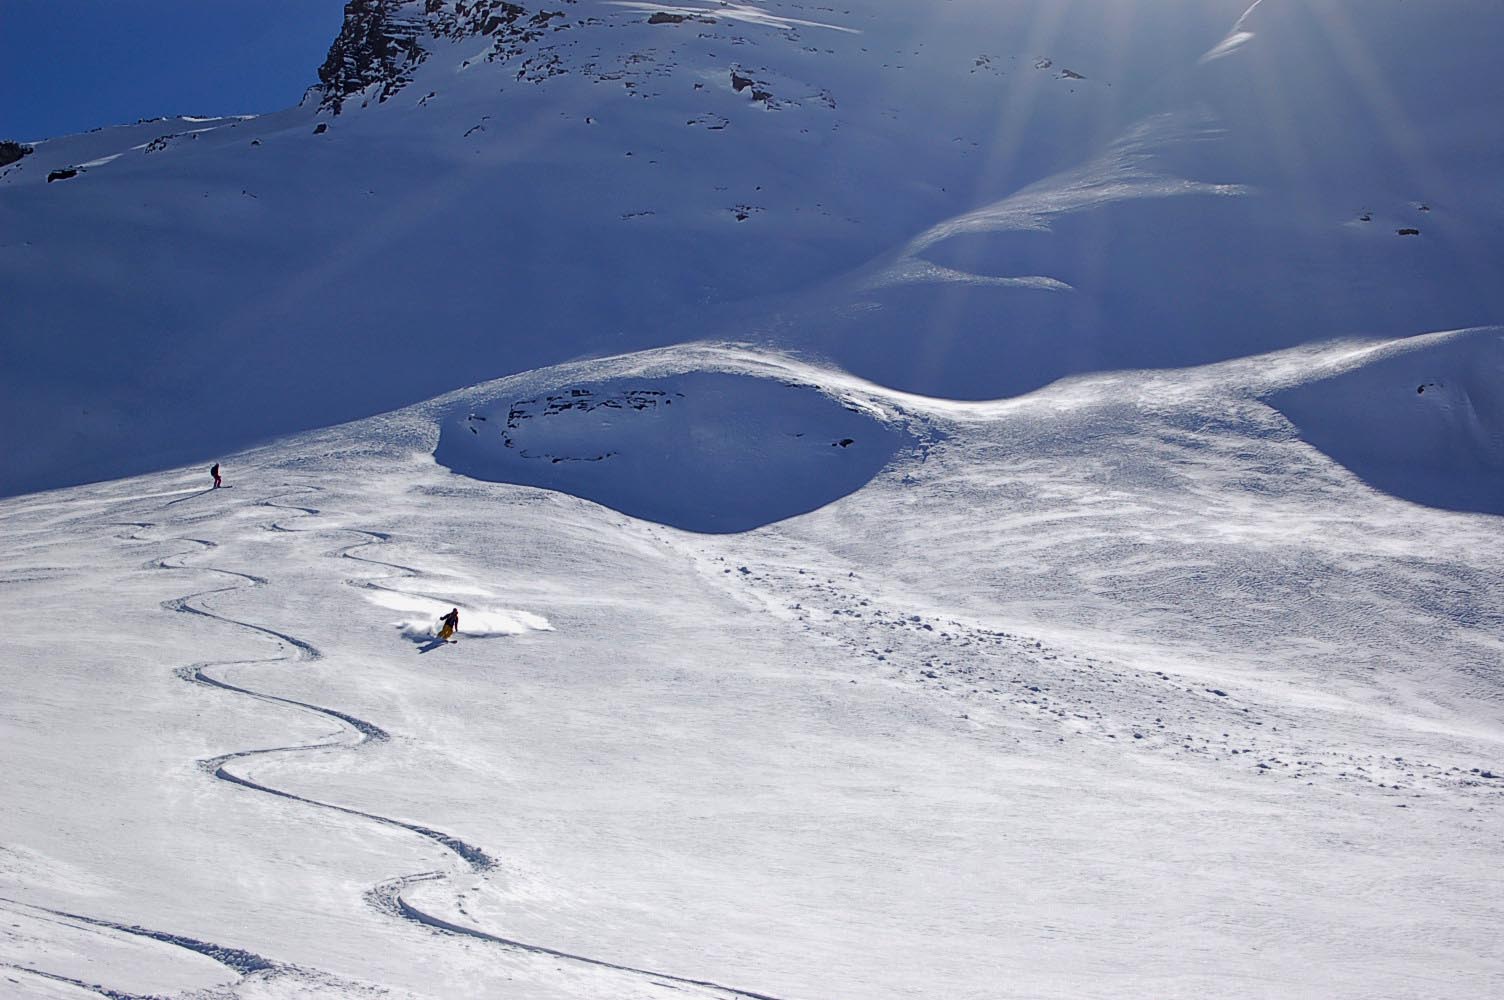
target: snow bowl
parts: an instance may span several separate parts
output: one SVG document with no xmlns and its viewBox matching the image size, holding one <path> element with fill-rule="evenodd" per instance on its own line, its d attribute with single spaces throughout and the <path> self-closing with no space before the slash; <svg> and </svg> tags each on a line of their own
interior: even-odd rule
<svg viewBox="0 0 1504 1000">
<path fill-rule="evenodd" d="M 522 398 L 502 398 L 447 415 L 434 456 L 439 463 L 470 478 L 538 487 L 572 494 L 635 517 L 699 533 L 743 532 L 815 509 L 858 490 L 886 465 L 909 436 L 868 407 L 834 398 L 814 386 L 740 374 L 697 372 L 670 377 L 628 378 L 561 386 L 554 391 Z"/>
<path fill-rule="evenodd" d="M 1267 400 L 1294 424 L 1304 439 L 1374 487 L 1396 497 L 1437 508 L 1476 513 L 1504 514 L 1504 332 L 1495 327 L 1458 332 L 1444 338 L 1426 337 L 1413 349 L 1403 350 L 1336 375 L 1271 395 Z"/>
</svg>

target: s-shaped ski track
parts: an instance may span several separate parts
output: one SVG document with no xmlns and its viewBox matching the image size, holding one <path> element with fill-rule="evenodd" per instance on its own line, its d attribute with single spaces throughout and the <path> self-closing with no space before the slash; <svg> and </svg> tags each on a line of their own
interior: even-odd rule
<svg viewBox="0 0 1504 1000">
<path fill-rule="evenodd" d="M 308 641 L 265 626 L 219 614 L 191 602 L 216 594 L 269 585 L 265 577 L 211 566 L 186 566 L 168 559 L 181 560 L 192 553 L 183 553 L 147 564 L 153 568 L 171 571 L 206 571 L 231 576 L 242 583 L 196 592 L 163 602 L 164 609 L 203 617 L 251 632 L 290 648 L 291 652 L 265 659 L 200 662 L 177 668 L 176 675 L 190 682 L 315 713 L 336 721 L 353 731 L 357 739 L 238 751 L 203 760 L 199 764 L 216 779 L 262 793 L 402 829 L 435 842 L 454 854 L 471 874 L 482 874 L 496 868 L 496 861 L 479 848 L 442 831 L 342 805 L 309 798 L 249 779 L 230 770 L 228 764 L 266 755 L 346 747 L 353 750 L 369 743 L 387 741 L 390 735 L 374 724 L 329 708 L 232 684 L 206 672 L 212 667 L 322 659 L 322 653 Z M 781 1000 L 775 996 L 700 979 L 656 971 L 513 939 L 456 923 L 423 911 L 403 897 L 402 890 L 407 886 L 451 877 L 453 872 L 429 871 L 405 875 L 375 887 L 366 894 L 377 908 L 432 931 L 469 938 L 527 954 L 542 955 L 647 979 L 666 988 L 691 987 L 721 996 L 761 1000 Z M 414 568 L 349 554 L 355 549 L 390 541 L 386 533 L 363 529 L 339 528 L 364 538 L 331 554 L 389 568 L 407 576 L 421 575 Z M 278 503 L 290 490 L 256 501 L 261 506 L 292 511 L 306 518 L 320 515 L 318 508 Z M 270 530 L 294 534 L 304 533 L 273 521 L 263 526 Z M 183 538 L 209 552 L 217 544 L 204 539 Z M 319 487 L 303 486 L 301 492 L 319 492 Z"/>
</svg>

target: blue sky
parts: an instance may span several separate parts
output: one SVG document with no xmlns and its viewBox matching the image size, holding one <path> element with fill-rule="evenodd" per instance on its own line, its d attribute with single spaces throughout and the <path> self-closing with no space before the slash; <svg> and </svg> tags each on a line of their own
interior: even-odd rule
<svg viewBox="0 0 1504 1000">
<path fill-rule="evenodd" d="M 206 115 L 265 112 L 293 105 L 317 78 L 317 70 L 340 26 L 344 0 L 0 0 L 0 139 L 40 139 L 143 118 L 175 114 Z"/>
</svg>

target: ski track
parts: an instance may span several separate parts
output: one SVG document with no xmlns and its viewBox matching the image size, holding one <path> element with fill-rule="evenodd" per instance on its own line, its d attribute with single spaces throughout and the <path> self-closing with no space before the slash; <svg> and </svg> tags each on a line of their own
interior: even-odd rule
<svg viewBox="0 0 1504 1000">
<path fill-rule="evenodd" d="M 189 937 L 51 908 L 0 897 L 0 902 L 86 925 L 108 929 L 173 945 L 201 955 L 242 974 L 295 968 L 296 967 L 273 961 L 251 952 L 203 941 Z"/>
<path fill-rule="evenodd" d="M 310 642 L 276 629 L 211 612 L 191 602 L 209 596 L 269 585 L 268 579 L 249 573 L 210 566 L 185 566 L 180 561 L 196 553 L 189 551 L 152 560 L 145 567 L 168 571 L 207 571 L 232 577 L 244 583 L 198 591 L 162 602 L 163 609 L 201 617 L 244 629 L 290 647 L 293 654 L 262 659 L 217 661 L 189 664 L 174 671 L 184 681 L 314 713 L 336 721 L 353 731 L 358 739 L 237 751 L 200 761 L 200 766 L 218 780 L 244 788 L 408 831 L 438 844 L 459 858 L 473 875 L 492 871 L 498 863 L 481 849 L 443 831 L 338 804 L 312 799 L 235 774 L 227 765 L 265 755 L 313 751 L 343 747 L 353 750 L 367 744 L 390 740 L 390 734 L 373 723 L 333 709 L 232 684 L 207 672 L 212 667 L 282 662 L 291 658 L 304 663 L 320 660 L 324 655 Z M 715 982 L 646 969 L 509 938 L 452 922 L 424 911 L 404 898 L 401 891 L 412 885 L 446 879 L 453 873 L 430 871 L 404 875 L 374 887 L 366 895 L 374 908 L 435 932 L 464 937 L 532 955 L 546 956 L 643 978 L 668 988 L 688 986 L 723 996 L 762 1000 L 780 1000 L 772 995 L 723 985 Z M 168 943 L 202 954 L 244 975 L 255 973 L 282 975 L 312 971 L 266 959 L 252 953 L 163 932 L 57 911 L 56 915 Z M 327 554 L 387 568 L 413 578 L 422 575 L 417 568 L 352 554 L 355 549 L 390 542 L 390 534 L 367 529 L 338 528 L 365 537 L 361 540 Z M 276 502 L 285 492 L 256 501 L 260 506 L 291 511 L 305 517 L 319 516 L 318 508 Z M 68 980 L 62 980 L 120 1000 L 144 1000 L 133 995 Z M 219 544 L 207 539 L 186 537 L 178 539 L 201 547 L 199 553 L 214 550 Z M 273 520 L 261 526 L 266 530 L 302 534 Z M 115 522 L 121 526 L 145 529 L 157 526 L 146 522 Z M 370 586 L 365 581 L 345 580 L 352 587 Z M 135 534 L 124 537 L 134 541 L 148 541 Z M 320 488 L 307 486 L 300 490 L 317 493 Z"/>
<path fill-rule="evenodd" d="M 672 988 L 671 983 L 714 991 L 726 996 L 744 997 L 750 1000 L 779 1000 L 769 995 L 726 986 L 710 981 L 667 974 L 513 939 L 455 923 L 433 915 L 413 905 L 402 896 L 403 888 L 444 877 L 441 873 L 422 873 L 397 878 L 373 888 L 366 896 L 378 908 L 439 932 L 476 939 L 531 954 L 548 956 L 621 972 L 654 980 L 667 980 L 654 984 Z M 390 542 L 391 536 L 387 533 L 366 529 L 340 529 L 367 536 L 365 540 L 335 550 L 331 555 L 393 570 L 407 577 L 421 577 L 421 571 L 413 567 L 354 554 L 355 549 Z M 346 585 L 359 589 L 381 589 L 396 593 L 404 592 L 361 580 L 345 580 Z M 485 870 L 472 863 L 472 868 L 478 872 Z"/>
<path fill-rule="evenodd" d="M 0 968 L 12 970 L 28 975 L 64 984 L 92 992 L 112 1000 L 156 1000 L 158 998 L 119 991 L 104 986 L 20 965 L 8 963 L 0 963 Z"/>
<path fill-rule="evenodd" d="M 253 952 L 131 924 L 126 924 L 0 897 L 0 902 L 64 923 L 101 928 L 177 947 L 202 956 L 238 974 L 242 979 L 227 988 L 235 990 L 249 977 L 258 977 L 264 981 L 274 978 L 290 978 L 313 988 L 333 988 L 348 996 L 386 995 L 384 990 L 295 964 L 273 961 Z M 94 992 L 111 1000 L 168 1000 L 161 993 L 138 994 L 14 964 L 0 963 L 0 968 L 9 968 Z M 192 996 L 223 996 L 222 986 L 202 991 L 193 991 Z"/>
<path fill-rule="evenodd" d="M 152 522 L 124 521 L 120 522 L 111 522 L 112 526 L 135 528 L 142 530 L 150 529 L 155 526 Z M 143 542 L 152 541 L 135 532 L 113 535 L 117 540 Z"/>
<path fill-rule="evenodd" d="M 273 961 L 251 952 L 132 924 L 125 924 L 0 897 L 0 903 L 76 923 L 107 929 L 177 947 L 201 955 L 243 976 L 259 973 L 311 975 L 311 970 Z M 157 1000 L 157 994 L 136 994 L 24 966 L 5 964 L 4 967 L 75 986 L 115 1000 Z"/>
</svg>

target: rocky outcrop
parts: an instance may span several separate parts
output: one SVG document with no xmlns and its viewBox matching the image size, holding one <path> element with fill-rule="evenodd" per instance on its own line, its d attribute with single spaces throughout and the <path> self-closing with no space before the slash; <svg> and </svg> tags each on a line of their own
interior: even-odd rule
<svg viewBox="0 0 1504 1000">
<path fill-rule="evenodd" d="M 0 141 L 0 168 L 18 161 L 33 151 L 32 147 L 24 144 L 12 141 Z"/>
<path fill-rule="evenodd" d="M 492 49 L 484 55 L 489 62 L 522 55 L 529 45 L 549 32 L 569 25 L 563 10 L 531 10 L 507 0 L 348 0 L 343 24 L 319 73 L 323 92 L 322 107 L 338 114 L 349 97 L 369 90 L 382 103 L 410 83 L 413 70 L 429 56 L 427 41 L 481 37 L 493 39 Z M 559 0 L 567 4 L 576 0 Z"/>
<path fill-rule="evenodd" d="M 646 22 L 651 25 L 672 24 L 680 24 L 691 21 L 711 25 L 718 23 L 714 17 L 703 15 L 697 15 L 660 12 L 653 13 Z"/>
<path fill-rule="evenodd" d="M 741 74 L 734 67 L 731 71 L 731 84 L 734 92 L 739 93 L 750 88 L 753 102 L 759 102 L 771 109 L 776 107 L 771 89 L 752 78 Z"/>
<path fill-rule="evenodd" d="M 569 26 L 563 10 L 529 10 L 507 0 L 474 0 L 470 2 L 442 0 L 426 0 L 436 35 L 447 38 L 484 37 L 493 39 L 492 49 L 484 56 L 487 61 L 505 60 L 525 53 L 528 46 L 548 33 Z M 560 0 L 561 3 L 574 3 L 576 0 Z"/>
<path fill-rule="evenodd" d="M 412 71 L 428 54 L 419 39 L 429 34 L 428 14 L 435 4 L 430 2 L 423 6 L 402 0 L 349 0 L 345 7 L 344 23 L 319 71 L 323 92 L 322 107 L 340 114 L 344 101 L 351 96 L 374 87 L 377 101 L 385 101 L 410 81 Z"/>
</svg>

